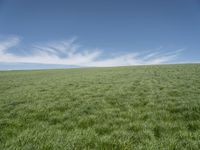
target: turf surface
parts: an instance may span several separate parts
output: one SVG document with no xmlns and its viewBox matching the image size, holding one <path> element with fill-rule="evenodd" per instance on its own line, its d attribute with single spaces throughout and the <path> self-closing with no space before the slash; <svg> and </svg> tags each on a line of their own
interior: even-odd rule
<svg viewBox="0 0 200 150">
<path fill-rule="evenodd" d="M 192 65 L 172 65 L 150 66 L 104 68 L 49 70 L 21 71 L 0 71 L 0 150 L 28 150 L 39 149 L 43 150 L 76 149 L 136 149 L 136 150 L 145 149 L 153 150 L 157 149 L 174 150 L 174 149 L 181 150 L 187 149 L 196 150 L 200 149 L 200 64 Z"/>
</svg>

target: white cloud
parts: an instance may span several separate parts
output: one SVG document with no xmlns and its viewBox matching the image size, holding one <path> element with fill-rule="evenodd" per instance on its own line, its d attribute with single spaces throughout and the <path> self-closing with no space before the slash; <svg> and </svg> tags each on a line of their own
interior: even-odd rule
<svg viewBox="0 0 200 150">
<path fill-rule="evenodd" d="M 83 66 L 88 66 L 86 67 L 93 66 L 101 67 L 114 66 L 123 66 L 134 65 L 153 64 L 157 64 L 168 63 L 176 59 L 178 55 L 182 52 L 182 49 L 171 52 L 166 53 L 155 51 L 157 52 L 149 52 L 145 54 L 131 53 L 126 54 L 118 56 L 111 56 L 106 58 L 102 58 L 103 50 L 95 49 L 90 50 L 86 49 L 83 49 L 76 43 L 74 38 L 70 40 L 53 42 L 46 44 L 33 45 L 31 49 L 33 52 L 28 55 L 24 56 L 17 55 L 14 53 L 8 51 L 9 49 L 18 45 L 20 41 L 20 39 L 16 37 L 13 37 L 6 40 L 0 42 L 0 62 L 13 63 L 29 63 L 52 64 L 60 64 L 64 65 Z"/>
<path fill-rule="evenodd" d="M 9 40 L 0 41 L 0 55 L 5 53 L 5 51 L 12 47 L 16 46 L 20 41 L 21 40 L 17 37 L 14 37 L 14 36 L 8 39 Z"/>
</svg>

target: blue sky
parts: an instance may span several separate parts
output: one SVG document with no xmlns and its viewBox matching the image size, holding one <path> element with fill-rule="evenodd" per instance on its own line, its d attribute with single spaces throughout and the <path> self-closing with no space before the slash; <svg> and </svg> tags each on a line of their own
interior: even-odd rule
<svg viewBox="0 0 200 150">
<path fill-rule="evenodd" d="M 105 0 L 13 0 L 0 0 L 0 69 L 6 70 L 9 69 L 33 69 L 73 67 L 88 67 L 140 65 L 149 64 L 184 63 L 200 63 L 200 0 Z"/>
</svg>

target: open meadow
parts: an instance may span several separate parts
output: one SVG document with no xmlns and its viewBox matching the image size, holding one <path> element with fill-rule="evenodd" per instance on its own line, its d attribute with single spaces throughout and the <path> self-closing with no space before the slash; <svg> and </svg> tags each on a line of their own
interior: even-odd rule
<svg viewBox="0 0 200 150">
<path fill-rule="evenodd" d="M 88 68 L 43 70 L 21 71 L 0 71 L 0 150 L 32 150 L 39 149 L 43 150 L 84 149 L 118 149 L 155 150 L 159 149 L 172 150 L 196 150 L 200 149 L 200 64 L 188 64 L 184 65 L 165 65 L 143 66 L 104 68 Z"/>
</svg>

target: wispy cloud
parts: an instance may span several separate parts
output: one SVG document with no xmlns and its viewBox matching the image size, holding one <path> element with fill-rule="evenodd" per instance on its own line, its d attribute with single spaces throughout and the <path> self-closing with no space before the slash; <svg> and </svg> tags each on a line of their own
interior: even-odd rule
<svg viewBox="0 0 200 150">
<path fill-rule="evenodd" d="M 99 67 L 114 66 L 140 65 L 147 64 L 156 64 L 169 63 L 177 58 L 184 49 L 177 50 L 172 52 L 150 51 L 144 54 L 136 53 L 131 53 L 125 54 L 118 56 L 109 56 L 109 53 L 106 58 L 101 58 L 105 51 L 98 49 L 89 49 L 83 48 L 77 43 L 75 38 L 68 40 L 52 42 L 45 44 L 40 44 L 31 46 L 31 52 L 27 55 L 18 55 L 15 53 L 8 50 L 20 44 L 20 39 L 17 37 L 12 37 L 8 39 L 0 42 L 0 62 L 13 63 L 30 63 L 51 64 L 70 65 L 84 67 L 95 66 Z"/>
<path fill-rule="evenodd" d="M 0 41 L 0 54 L 3 54 L 1 55 L 5 54 L 8 49 L 17 45 L 17 43 L 18 45 L 20 41 L 19 37 L 14 36 L 10 38 L 9 39 Z"/>
</svg>

